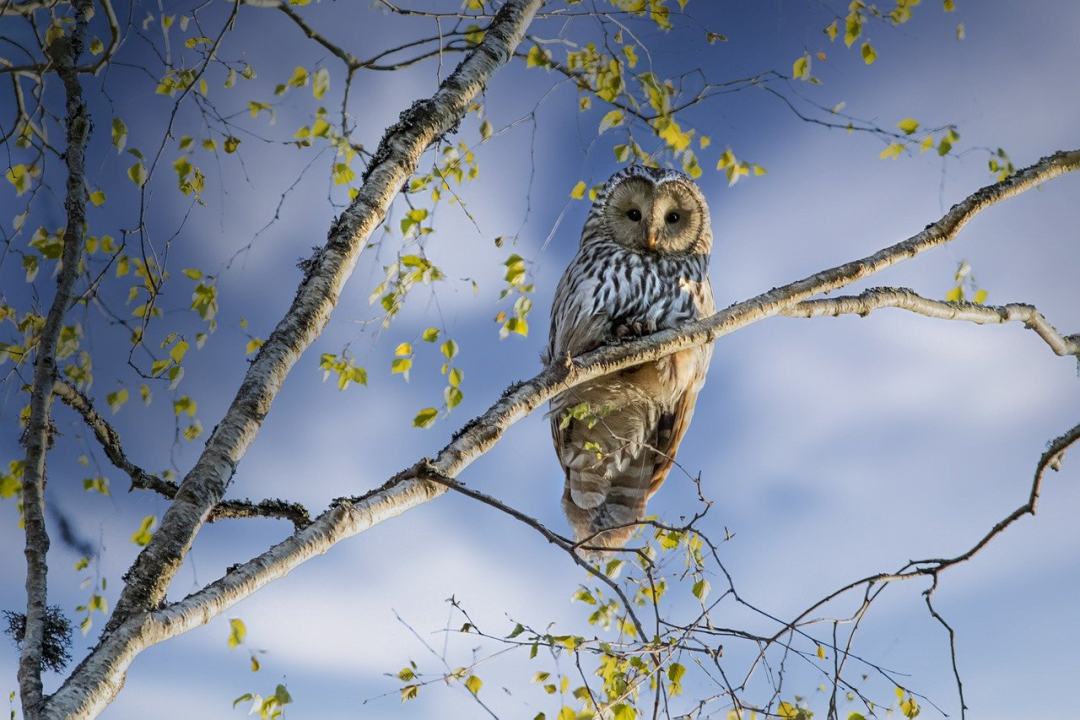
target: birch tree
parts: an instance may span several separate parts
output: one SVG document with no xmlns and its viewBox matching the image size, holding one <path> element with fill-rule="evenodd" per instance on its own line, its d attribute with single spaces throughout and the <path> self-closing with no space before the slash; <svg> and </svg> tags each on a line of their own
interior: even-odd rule
<svg viewBox="0 0 1080 720">
<path fill-rule="evenodd" d="M 871 33 L 905 25 L 916 15 L 952 15 L 952 0 L 931 8 L 900 0 L 888 8 L 856 1 L 835 13 L 823 7 L 815 43 L 740 77 L 706 62 L 680 67 L 650 53 L 649 34 L 685 33 L 702 53 L 730 38 L 698 20 L 686 0 L 377 2 L 364 11 L 405 28 L 374 52 L 362 25 L 350 37 L 336 27 L 364 14 L 292 0 L 252 0 L 173 7 L 108 0 L 0 1 L 6 167 L 2 301 L 5 434 L 21 446 L 0 478 L 7 523 L 19 523 L 25 537 L 25 605 L 5 613 L 19 651 L 18 696 L 24 718 L 97 717 L 116 698 L 140 653 L 206 623 L 335 545 L 451 492 L 468 497 L 476 511 L 505 513 L 543 538 L 560 561 L 579 565 L 585 581 L 573 591 L 593 635 L 552 629 L 538 619 L 497 629 L 468 617 L 459 630 L 492 649 L 484 661 L 509 651 L 573 665 L 576 671 L 538 670 L 532 679 L 560 699 L 559 717 L 842 717 L 856 720 L 892 710 L 913 719 L 927 699 L 854 643 L 865 614 L 887 586 L 918 583 L 927 611 L 947 636 L 960 716 L 967 706 L 954 629 L 933 604 L 938 582 L 1035 512 L 1044 478 L 1080 437 L 1080 425 L 1064 429 L 1033 462 L 1027 500 L 960 552 L 853 579 L 824 597 L 806 597 L 804 613 L 777 618 L 743 595 L 723 563 L 723 537 L 708 520 L 714 490 L 696 479 L 701 502 L 680 521 L 647 518 L 630 548 L 596 562 L 559 528 L 468 484 L 468 467 L 495 446 L 514 424 L 578 384 L 726 336 L 773 317 L 867 316 L 892 307 L 934 321 L 1022 325 L 1055 356 L 1080 358 L 1080 337 L 1059 330 L 1031 303 L 990 304 L 963 263 L 944 298 L 886 286 L 838 295 L 844 288 L 952 242 L 975 216 L 1080 167 L 1080 149 L 1053 148 L 1019 168 L 1003 148 L 964 147 L 958 126 L 867 120 L 807 100 L 804 93 L 828 81 L 826 61 L 873 66 L 880 53 Z M 764 165 L 721 141 L 722 127 L 693 126 L 688 112 L 724 97 L 768 97 L 798 122 L 874 140 L 881 163 L 908 155 L 984 154 L 991 175 L 938 217 L 913 218 L 911 236 L 880 249 L 736 302 L 703 321 L 516 372 L 523 379 L 507 389 L 471 386 L 490 406 L 467 423 L 459 417 L 466 371 L 458 341 L 433 311 L 417 341 L 398 343 L 380 372 L 361 365 L 353 347 L 310 355 L 363 254 L 391 258 L 370 291 L 374 325 L 390 328 L 423 288 L 436 289 L 449 278 L 424 250 L 442 207 L 475 220 L 461 188 L 484 183 L 476 148 L 536 119 L 536 110 L 501 127 L 494 124 L 487 85 L 508 66 L 547 75 L 576 89 L 576 112 L 613 143 L 611 166 L 635 162 L 676 166 L 694 178 L 719 171 L 729 184 L 768 182 Z M 424 345 L 437 349 L 444 395 L 416 411 L 413 426 L 450 437 L 443 448 L 377 485 L 309 507 L 291 498 L 237 499 L 229 489 L 292 372 L 320 372 L 345 392 L 420 370 Z M 337 215 L 329 227 L 313 229 L 295 287 L 266 287 L 288 306 L 265 338 L 239 318 L 246 345 L 227 408 L 219 418 L 201 414 L 189 359 L 215 341 L 231 271 L 252 253 L 309 169 L 327 185 L 326 204 Z M 76 482 L 48 469 L 58 455 L 108 461 L 82 484 L 88 494 L 109 494 L 108 474 L 125 476 L 133 490 L 162 497 L 165 509 L 130 530 L 137 552 L 122 579 L 93 575 L 90 598 L 74 607 L 50 589 L 56 536 L 80 549 L 61 514 L 50 529 L 47 486 Z M 307 165 L 284 185 L 274 218 L 252 223 L 247 241 L 221 269 L 175 265 L 185 221 L 228 197 L 252 153 L 302 153 Z M 176 577 L 208 522 L 246 523 L 259 518 L 280 520 L 280 541 L 250 557 L 238 557 L 222 576 L 176 597 Z M 137 404 L 168 403 L 176 447 L 199 447 L 194 461 L 161 473 L 140 465 L 112 415 L 138 411 Z M 532 306 L 544 294 L 514 238 L 491 239 L 504 281 L 494 327 L 507 341 L 536 334 Z M 371 101 L 372 77 L 429 69 L 429 92 L 399 109 L 372 150 L 358 131 L 360 116 L 388 112 Z M 465 688 L 481 712 L 498 716 L 483 688 L 483 665 L 475 659 L 434 672 L 403 666 L 391 683 L 404 702 L 447 682 Z M 815 663 L 826 691 L 816 707 L 783 681 L 787 661 Z M 236 698 L 263 717 L 280 717 L 294 700 L 284 683 Z M 281 36 L 281 65 L 257 68 L 245 58 L 252 28 Z M 732 602 L 756 614 L 770 629 L 727 627 L 723 614 Z M 95 642 L 70 668 L 72 618 Z M 694 613 L 676 613 L 667 598 L 680 583 L 695 601 Z M 84 429 L 92 449 L 80 449 L 57 425 L 72 420 Z M 586 202 L 597 187 L 583 178 L 566 188 L 569 202 Z M 820 619 L 838 598 L 857 600 L 854 614 Z M 285 102 L 302 96 L 307 120 L 294 128 Z M 407 442 L 415 428 L 386 427 L 385 443 Z M 229 646 L 245 644 L 245 623 L 231 617 Z M 750 649 L 748 663 L 726 659 L 723 649 L 739 643 Z M 75 568 L 87 572 L 100 560 L 90 547 Z M 180 214 L 161 210 L 167 194 L 184 202 Z"/>
</svg>

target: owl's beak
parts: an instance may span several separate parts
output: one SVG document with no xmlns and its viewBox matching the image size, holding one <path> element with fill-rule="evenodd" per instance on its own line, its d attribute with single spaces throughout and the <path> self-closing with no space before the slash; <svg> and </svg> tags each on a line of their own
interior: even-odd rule
<svg viewBox="0 0 1080 720">
<path fill-rule="evenodd" d="M 650 227 L 646 229 L 646 246 L 649 251 L 655 251 L 658 243 L 658 234 L 655 228 Z"/>
</svg>

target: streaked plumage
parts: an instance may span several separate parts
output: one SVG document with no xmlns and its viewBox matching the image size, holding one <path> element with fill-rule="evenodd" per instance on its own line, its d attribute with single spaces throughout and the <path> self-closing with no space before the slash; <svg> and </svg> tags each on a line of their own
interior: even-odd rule
<svg viewBox="0 0 1080 720">
<path fill-rule="evenodd" d="M 708 270 L 711 233 L 707 202 L 690 178 L 676 171 L 631 166 L 613 175 L 596 198 L 585 224 L 580 249 L 560 280 L 552 308 L 548 358 L 574 357 L 615 339 L 651 333 L 714 313 Z M 711 347 L 694 348 L 583 384 L 555 398 L 551 404 L 551 426 L 556 452 L 566 475 L 563 506 L 576 538 L 597 546 L 621 547 L 636 529 L 631 524 L 644 517 L 647 501 L 662 485 L 692 416 L 697 394 L 703 384 L 711 355 Z"/>
</svg>

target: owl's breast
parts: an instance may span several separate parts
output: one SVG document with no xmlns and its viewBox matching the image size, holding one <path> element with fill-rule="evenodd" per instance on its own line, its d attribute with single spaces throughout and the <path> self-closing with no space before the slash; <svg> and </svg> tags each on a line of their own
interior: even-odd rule
<svg viewBox="0 0 1080 720">
<path fill-rule="evenodd" d="M 612 254 L 608 262 L 599 264 L 589 288 L 593 298 L 593 312 L 606 314 L 610 318 L 613 335 L 641 335 L 676 326 L 686 321 L 698 318 L 712 310 L 703 306 L 708 281 L 703 259 L 696 257 L 664 258 L 624 251 Z"/>
</svg>

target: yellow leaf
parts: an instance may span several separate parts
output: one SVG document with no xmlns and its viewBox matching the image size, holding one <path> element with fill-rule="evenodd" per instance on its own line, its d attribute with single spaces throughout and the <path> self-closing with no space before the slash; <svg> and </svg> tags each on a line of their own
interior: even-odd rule
<svg viewBox="0 0 1080 720">
<path fill-rule="evenodd" d="M 330 81 L 329 71 L 325 68 L 321 68 L 314 73 L 312 83 L 312 91 L 315 99 L 322 99 L 329 87 Z"/>
<path fill-rule="evenodd" d="M 228 638 L 228 647 L 234 648 L 243 643 L 247 634 L 246 626 L 242 619 L 236 618 L 230 618 L 229 622 L 230 630 Z"/>
<path fill-rule="evenodd" d="M 427 428 L 434 422 L 438 414 L 437 408 L 429 407 L 423 409 L 417 413 L 413 420 L 414 427 L 421 428 Z"/>
<path fill-rule="evenodd" d="M 876 51 L 868 41 L 863 43 L 861 50 L 861 54 L 865 64 L 870 65 L 874 63 L 877 57 Z"/>
<path fill-rule="evenodd" d="M 946 302 L 961 302 L 963 299 L 963 289 L 959 286 L 955 286 L 946 294 L 945 298 Z"/>
<path fill-rule="evenodd" d="M 919 126 L 919 122 L 913 118 L 907 117 L 897 123 L 897 127 L 906 134 L 910 135 L 917 131 Z"/>
<path fill-rule="evenodd" d="M 156 521 L 155 515 L 148 515 L 143 518 L 139 528 L 131 537 L 132 542 L 140 546 L 146 546 L 150 541 L 152 537 L 151 529 Z"/>
<path fill-rule="evenodd" d="M 605 114 L 600 123 L 598 132 L 601 134 L 609 129 L 623 124 L 624 120 L 624 115 L 622 111 L 618 109 L 614 109 Z"/>
<path fill-rule="evenodd" d="M 988 292 L 984 289 L 980 289 L 976 291 L 973 300 L 974 304 L 984 304 L 988 297 Z"/>
<path fill-rule="evenodd" d="M 533 45 L 527 53 L 526 61 L 526 65 L 528 68 L 537 67 L 546 67 L 549 63 L 547 55 L 539 46 Z"/>
<path fill-rule="evenodd" d="M 795 60 L 793 64 L 793 78 L 807 80 L 810 78 L 810 66 L 811 60 L 809 54 L 804 54 Z"/>
<path fill-rule="evenodd" d="M 585 181 L 580 181 L 575 184 L 570 193 L 570 198 L 577 200 L 583 199 L 587 187 Z"/>
<path fill-rule="evenodd" d="M 900 156 L 903 151 L 903 146 L 899 143 L 892 143 L 879 153 L 880 159 L 894 159 Z"/>
<path fill-rule="evenodd" d="M 106 196 L 104 192 L 100 190 L 89 193 L 89 199 L 94 206 L 99 207 L 104 204 L 106 200 Z"/>
<path fill-rule="evenodd" d="M 657 132 L 658 136 L 666 142 L 673 151 L 680 152 L 686 149 L 690 145 L 692 138 L 692 132 L 683 132 L 677 122 L 669 118 Z"/>
</svg>

